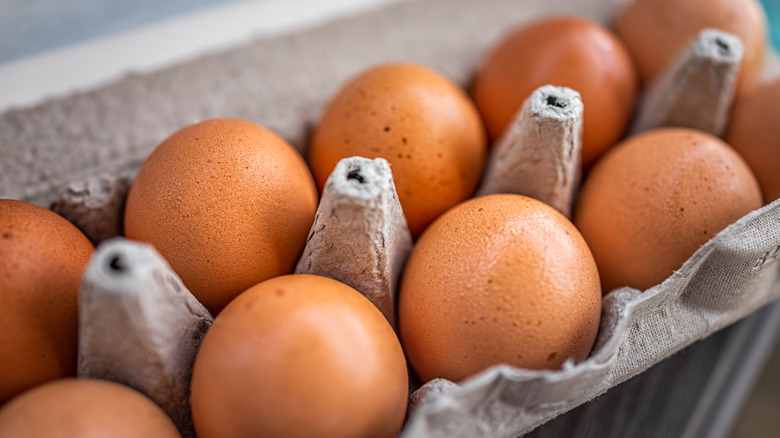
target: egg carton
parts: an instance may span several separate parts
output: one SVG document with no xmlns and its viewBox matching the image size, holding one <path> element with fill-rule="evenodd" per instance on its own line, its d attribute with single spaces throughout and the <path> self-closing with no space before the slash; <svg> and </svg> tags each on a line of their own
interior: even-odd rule
<svg viewBox="0 0 780 438">
<path fill-rule="evenodd" d="M 26 200 L 55 209 L 83 228 L 96 243 L 121 231 L 121 205 L 134 174 L 142 161 L 160 141 L 186 124 L 212 117 L 235 117 L 256 121 L 279 133 L 303 152 L 310 129 L 326 101 L 347 78 L 376 63 L 401 60 L 429 65 L 465 86 L 486 50 L 504 33 L 522 21 L 550 13 L 574 14 L 607 24 L 622 0 L 534 1 L 486 0 L 477 7 L 469 0 L 420 0 L 397 3 L 381 10 L 271 40 L 259 40 L 146 75 L 132 75 L 98 89 L 44 102 L 36 107 L 8 111 L 0 116 L 0 196 Z M 674 353 L 745 316 L 780 295 L 780 200 L 749 214 L 716 235 L 665 282 L 643 292 L 625 287 L 604 296 L 601 330 L 590 358 L 579 364 L 568 363 L 559 371 L 527 371 L 499 365 L 459 384 L 435 379 L 415 392 L 403 437 L 517 436 L 640 373 Z M 134 361 L 120 372 L 132 377 L 107 376 L 96 352 L 80 357 L 80 374 L 108 377 L 138 387 L 164 407 L 187 436 L 192 434 L 181 384 L 166 388 L 164 381 L 185 382 L 200 337 L 212 321 L 155 251 L 128 242 L 114 241 L 101 245 L 83 281 L 102 300 L 115 296 L 133 311 L 122 317 L 152 340 L 168 320 L 179 322 L 170 339 L 186 335 L 193 340 L 175 347 L 146 340 L 128 350 L 152 352 L 154 366 Z M 740 43 L 727 41 L 728 53 L 705 53 L 715 40 L 704 34 L 666 74 L 684 81 L 659 80 L 645 95 L 633 131 L 666 124 L 685 124 L 717 133 L 724 127 Z M 372 222 L 376 232 L 397 239 L 383 248 L 374 238 L 354 243 L 370 249 L 366 263 L 381 267 L 383 274 L 363 280 L 374 291 L 375 301 L 387 316 L 401 265 L 410 247 L 388 184 L 368 202 L 357 203 L 364 215 L 371 210 L 387 220 Z M 558 139 L 539 151 L 571 145 L 578 119 L 544 119 Z M 501 165 L 505 160 L 492 159 L 487 172 L 501 177 L 487 177 L 481 193 L 507 190 L 490 184 L 514 179 Z M 563 185 L 545 196 L 563 212 L 570 207 L 574 185 Z M 516 119 L 518 131 L 503 138 L 493 157 L 519 143 L 528 119 L 521 112 Z M 157 302 L 169 303 L 156 310 L 138 301 L 138 285 L 158 290 Z M 564 159 L 544 171 L 544 175 L 565 175 L 571 181 L 579 167 Z M 317 265 L 317 252 L 312 245 L 299 264 L 299 272 Z M 95 337 L 83 335 L 80 343 L 116 344 L 95 328 Z M 693 92 L 708 100 L 674 99 L 697 87 L 722 93 Z M 90 316 L 96 313 L 83 311 L 83 325 L 99 328 Z M 510 184 L 526 191 L 539 190 L 520 180 Z M 349 190 L 349 162 L 339 195 Z M 385 177 L 380 164 L 376 171 L 360 177 Z M 339 206 L 337 195 L 327 201 Z M 366 163 L 351 163 L 363 169 Z"/>
</svg>

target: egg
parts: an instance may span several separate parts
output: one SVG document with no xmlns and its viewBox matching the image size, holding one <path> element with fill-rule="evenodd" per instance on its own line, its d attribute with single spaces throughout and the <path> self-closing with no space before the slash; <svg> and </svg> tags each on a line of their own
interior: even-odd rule
<svg viewBox="0 0 780 438">
<path fill-rule="evenodd" d="M 19 438 L 102 438 L 106 437 L 125 438 L 169 438 L 180 437 L 179 432 L 165 412 L 144 395 L 128 387 L 104 380 L 76 379 L 69 378 L 54 381 L 35 388 L 15 398 L 0 410 L 0 436 Z"/>
<path fill-rule="evenodd" d="M 730 126 L 725 137 L 727 142 L 738 151 L 751 167 L 757 178 L 761 187 L 765 204 L 780 198 L 780 118 L 777 111 L 777 102 L 780 102 L 780 79 L 764 85 L 746 95 L 739 96 L 736 101 L 731 116 Z"/>
<path fill-rule="evenodd" d="M 81 275 L 94 249 L 91 243 L 77 228 L 60 216 L 46 209 L 23 201 L 0 199 L 0 307 L 4 311 L 0 323 L 0 405 L 16 395 L 36 385 L 62 377 L 75 376 L 77 355 L 77 296 Z"/>
<path fill-rule="evenodd" d="M 729 224 L 762 205 L 758 183 L 745 161 L 728 145 L 716 137 L 693 129 L 668 128 L 650 131 L 630 138 L 614 148 L 595 165 L 584 183 L 575 214 L 575 222 L 591 249 L 599 269 L 602 284 L 605 292 L 617 287 L 628 286 L 643 290 L 660 283 L 678 269 L 697 249 Z"/>
<path fill-rule="evenodd" d="M 547 204 L 521 195 L 500 194 L 472 199 L 458 205 L 437 219 L 422 235 L 414 248 L 403 273 L 398 310 L 401 338 L 410 363 L 422 379 L 444 378 L 458 382 L 493 365 L 507 364 L 526 369 L 559 369 L 567 359 L 578 363 L 588 357 L 598 331 L 601 308 L 601 290 L 595 262 L 585 242 L 571 222 Z"/>
<path fill-rule="evenodd" d="M 609 147 L 618 141 L 627 127 L 636 97 L 638 77 L 630 55 L 620 40 L 610 32 L 597 24 L 575 17 L 556 16 L 540 19 L 523 25 L 509 33 L 490 52 L 475 76 L 471 89 L 472 94 L 486 125 L 490 138 L 494 140 L 501 135 L 528 96 L 537 88 L 544 85 L 566 86 L 579 92 L 584 106 L 583 123 L 582 164 L 587 166 Z"/>
<path fill-rule="evenodd" d="M 328 278 L 310 275 L 289 275 L 275 278 L 256 285 L 240 295 L 219 314 L 204 338 L 194 365 L 190 398 L 195 429 L 200 438 L 275 437 L 340 437 L 395 437 L 399 434 L 405 415 L 408 392 L 408 376 L 403 351 L 393 330 L 380 311 L 367 299 L 349 286 Z"/>
<path fill-rule="evenodd" d="M 390 163 L 399 199 L 412 234 L 416 236 L 434 219 L 447 209 L 472 195 L 481 176 L 486 154 L 486 140 L 483 126 L 474 104 L 461 89 L 444 76 L 425 67 L 411 64 L 386 64 L 369 69 L 349 81 L 331 100 L 325 109 L 314 133 L 310 148 L 308 160 L 315 178 L 321 190 L 338 161 L 346 157 L 384 158 Z"/>
<path fill-rule="evenodd" d="M 268 129 L 247 121 L 231 119 L 213 119 L 188 126 L 173 134 L 156 148 L 141 167 L 129 191 L 125 212 L 125 234 L 129 238 L 153 244 L 196 297 L 213 313 L 217 313 L 237 294 L 266 279 L 292 272 L 304 246 L 317 206 L 317 189 L 304 160 L 289 144 Z"/>
<path fill-rule="evenodd" d="M 713 28 L 734 34 L 742 40 L 744 48 L 744 56 L 741 64 L 738 85 L 739 92 L 749 91 L 754 85 L 762 65 L 766 41 L 766 18 L 760 3 L 755 0 L 632 0 L 618 14 L 615 26 L 616 32 L 626 45 L 635 59 L 642 82 L 648 84 L 661 73 L 696 36 L 702 29 Z"/>
</svg>

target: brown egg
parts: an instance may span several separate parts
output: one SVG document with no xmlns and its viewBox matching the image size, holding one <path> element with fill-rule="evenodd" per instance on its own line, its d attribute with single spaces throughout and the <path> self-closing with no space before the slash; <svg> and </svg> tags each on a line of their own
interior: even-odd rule
<svg viewBox="0 0 780 438">
<path fill-rule="evenodd" d="M 757 0 L 632 0 L 618 15 L 616 23 L 616 32 L 626 45 L 635 59 L 642 82 L 648 84 L 671 63 L 684 47 L 694 39 L 700 31 L 706 28 L 712 28 L 735 34 L 742 40 L 745 50 L 739 78 L 739 92 L 748 91 L 754 84 L 761 67 L 765 50 L 766 28 L 764 11 Z"/>
<path fill-rule="evenodd" d="M 174 134 L 157 147 L 142 166 L 129 192 L 125 215 L 125 233 L 127 237 L 152 243 L 167 260 L 193 294 L 213 313 L 217 313 L 237 294 L 266 279 L 292 272 L 305 243 L 317 205 L 317 191 L 312 177 L 301 156 L 286 142 L 269 130 L 250 122 L 231 119 L 214 119 L 188 126 Z"/>
<path fill-rule="evenodd" d="M 357 291 L 332 279 L 308 275 L 291 275 L 274 278 L 251 288 L 231 302 L 217 317 L 205 336 L 194 365 L 190 399 L 196 432 L 200 438 L 269 437 L 340 437 L 397 437 L 403 423 L 408 395 L 408 380 L 405 359 L 398 339 L 380 311 Z"/>
<path fill-rule="evenodd" d="M 590 246 L 598 266 L 604 291 L 623 286 L 629 286 L 643 290 L 660 283 L 669 276 L 702 245 L 721 230 L 747 213 L 761 206 L 761 194 L 756 180 L 746 163 L 733 149 L 717 138 L 699 131 L 675 128 L 650 131 L 631 138 L 614 148 L 595 165 L 584 184 L 575 214 L 575 223 Z"/>
<path fill-rule="evenodd" d="M 765 204 L 780 198 L 780 118 L 777 111 L 777 105 L 780 100 L 780 79 L 771 83 L 760 87 L 748 94 L 738 97 L 732 112 L 730 126 L 726 136 L 726 141 L 740 153 L 754 171 L 761 187 Z"/>
<path fill-rule="evenodd" d="M 486 141 L 483 126 L 477 111 L 468 96 L 452 82 L 438 73 L 424 67 L 410 64 L 386 64 L 366 71 L 351 80 L 333 98 L 326 108 L 315 132 L 309 153 L 309 164 L 321 189 L 339 160 L 353 156 L 387 159 L 390 163 L 399 198 L 412 233 L 415 237 L 434 219 L 447 209 L 472 195 L 481 176 L 486 152 Z"/>
<path fill-rule="evenodd" d="M 507 35 L 491 52 L 477 73 L 472 86 L 472 94 L 485 122 L 490 138 L 494 140 L 501 135 L 525 100 L 537 88 L 544 85 L 566 86 L 580 92 L 584 107 L 582 159 L 585 166 L 591 163 L 605 150 L 619 140 L 625 130 L 632 112 L 637 90 L 637 74 L 628 51 L 612 33 L 598 25 L 580 18 L 568 17 L 549 17 L 523 25 Z"/>
<path fill-rule="evenodd" d="M 0 322 L 0 405 L 16 395 L 36 385 L 62 377 L 75 376 L 77 353 L 77 296 L 81 275 L 94 249 L 91 243 L 77 228 L 60 216 L 44 208 L 25 202 L 0 198 L 0 308 L 4 312 Z"/>
<path fill-rule="evenodd" d="M 142 394 L 126 386 L 103 380 L 79 379 L 60 379 L 35 388 L 15 398 L 0 410 L 0 436 L 19 438 L 146 438 L 169 438 L 180 437 L 178 430 L 163 410 Z"/>
<path fill-rule="evenodd" d="M 582 361 L 588 356 L 598 331 L 601 308 L 601 291 L 596 265 L 585 242 L 571 222 L 547 204 L 520 195 L 500 194 L 468 200 L 448 211 L 433 223 L 420 237 L 406 265 L 399 298 L 399 322 L 401 337 L 409 360 L 423 381 L 438 378 L 460 381 L 493 365 L 508 364 L 527 369 L 558 369 L 567 360 Z"/>
</svg>

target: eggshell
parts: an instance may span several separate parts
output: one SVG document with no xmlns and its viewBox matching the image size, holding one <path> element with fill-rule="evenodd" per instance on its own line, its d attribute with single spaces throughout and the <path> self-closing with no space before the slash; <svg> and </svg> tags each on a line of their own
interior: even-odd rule
<svg viewBox="0 0 780 438">
<path fill-rule="evenodd" d="M 755 0 L 632 0 L 620 12 L 617 18 L 615 28 L 618 35 L 625 43 L 635 60 L 642 82 L 647 84 L 657 77 L 696 36 L 703 29 L 712 28 L 734 34 L 742 40 L 745 50 L 739 77 L 738 93 L 748 91 L 754 86 L 763 61 L 766 41 L 766 20 L 764 12 L 759 2 Z"/>
<path fill-rule="evenodd" d="M 726 141 L 740 153 L 754 171 L 761 187 L 765 204 L 780 198 L 780 113 L 777 109 L 780 105 L 780 79 L 774 82 L 764 85 L 747 95 L 740 96 L 736 101 L 732 112 L 730 126 L 726 136 Z"/>
<path fill-rule="evenodd" d="M 407 263 L 402 282 L 399 305 L 399 321 L 401 337 L 410 362 L 424 381 L 439 377 L 460 381 L 493 365 L 508 364 L 527 369 L 558 369 L 566 360 L 583 361 L 588 355 L 598 331 L 601 307 L 601 292 L 596 265 L 585 242 L 570 221 L 547 204 L 520 195 L 498 194 L 469 200 L 453 208 L 436 220 L 420 237 Z"/>
<path fill-rule="evenodd" d="M 525 100 L 537 88 L 544 85 L 566 86 L 580 93 L 584 107 L 582 161 L 584 166 L 589 165 L 605 150 L 617 142 L 627 127 L 636 97 L 638 77 L 630 55 L 620 40 L 609 31 L 596 24 L 580 18 L 558 16 L 545 18 L 525 24 L 511 32 L 492 50 L 477 73 L 472 86 L 472 94 L 486 125 L 490 138 L 494 140 L 501 135 Z"/>
<path fill-rule="evenodd" d="M 732 148 L 716 137 L 690 129 L 673 128 L 649 131 L 631 138 L 617 146 L 595 165 L 584 184 L 575 214 L 575 223 L 590 246 L 598 266 L 604 291 L 623 286 L 645 289 L 660 283 L 675 271 L 702 245 L 729 224 L 762 205 L 758 183 L 746 163 Z"/>
<path fill-rule="evenodd" d="M 0 198 L 0 307 L 4 315 L 0 319 L 0 405 L 16 395 L 36 385 L 62 377 L 75 376 L 77 355 L 77 297 L 80 278 L 94 248 L 87 238 L 74 226 L 58 215 L 44 208 L 25 202 Z"/>
<path fill-rule="evenodd" d="M 125 234 L 129 238 L 152 243 L 168 261 L 187 287 L 214 315 L 240 292 L 266 279 L 292 272 L 305 243 L 317 205 L 317 191 L 312 177 L 301 156 L 286 142 L 269 130 L 247 121 L 228 119 L 213 119 L 185 127 L 160 144 L 144 163 L 130 189 L 125 210 Z"/>
<path fill-rule="evenodd" d="M 12 400 L 0 410 L 0 436 L 19 438 L 150 438 L 172 438 L 180 436 L 175 426 L 163 410 L 142 394 L 126 386 L 103 380 L 79 379 L 61 379 L 35 388 Z"/>
<path fill-rule="evenodd" d="M 194 365 L 190 399 L 196 432 L 200 438 L 267 437 L 341 437 L 396 437 L 400 431 L 405 414 L 408 392 L 408 380 L 405 359 L 398 339 L 380 311 L 357 291 L 332 279 L 309 275 L 293 275 L 274 278 L 251 288 L 240 295 L 219 314 L 205 336 Z"/>
<path fill-rule="evenodd" d="M 447 78 L 427 68 L 411 64 L 386 64 L 367 70 L 351 80 L 334 96 L 324 111 L 313 137 L 309 153 L 309 163 L 321 190 L 338 161 L 346 157 L 384 158 L 390 163 L 399 198 L 412 233 L 415 237 L 434 219 L 447 209 L 472 195 L 481 176 L 486 154 L 486 140 L 483 126 L 476 108 L 466 94 Z"/>
</svg>

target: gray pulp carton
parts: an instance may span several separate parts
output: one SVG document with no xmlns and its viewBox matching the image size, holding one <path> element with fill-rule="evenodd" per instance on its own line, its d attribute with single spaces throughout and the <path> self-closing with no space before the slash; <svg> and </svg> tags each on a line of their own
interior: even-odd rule
<svg viewBox="0 0 780 438">
<path fill-rule="evenodd" d="M 325 102 L 348 77 L 376 63 L 391 61 L 417 62 L 435 68 L 465 86 L 487 49 L 507 30 L 525 20 L 552 13 L 574 14 L 607 24 L 622 0 L 538 1 L 486 0 L 477 4 L 468 0 L 417 0 L 397 3 L 377 11 L 291 34 L 253 42 L 145 75 L 131 75 L 97 89 L 47 101 L 34 107 L 6 111 L 0 118 L 0 196 L 26 200 L 47 206 L 62 188 L 107 172 L 130 175 L 160 141 L 184 125 L 211 117 L 235 117 L 262 123 L 303 151 L 309 131 Z M 557 415 L 591 399 L 698 340 L 751 313 L 780 294 L 780 202 L 775 202 L 742 218 L 714 237 L 665 282 L 642 293 L 631 289 L 619 289 L 605 296 L 601 333 L 590 358 L 579 364 L 567 364 L 561 371 L 529 371 L 500 366 L 432 395 L 411 414 L 403 437 L 516 436 Z"/>
</svg>

